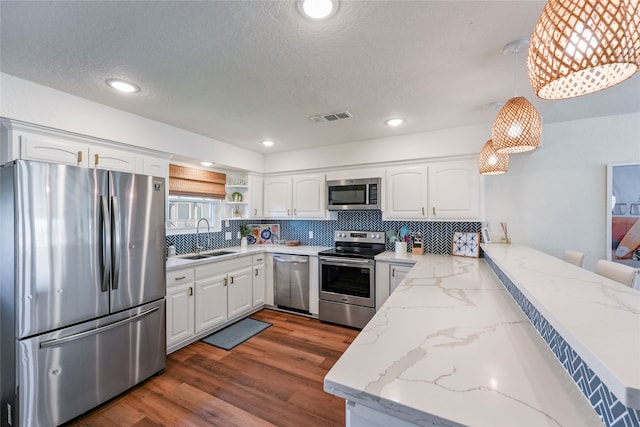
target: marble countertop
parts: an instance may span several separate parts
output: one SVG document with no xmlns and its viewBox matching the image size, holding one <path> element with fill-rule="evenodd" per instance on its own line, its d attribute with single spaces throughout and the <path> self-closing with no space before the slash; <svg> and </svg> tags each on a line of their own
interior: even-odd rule
<svg viewBox="0 0 640 427">
<path fill-rule="evenodd" d="M 579 426 L 602 425 L 600 419 L 484 260 L 480 259 L 428 254 L 412 258 L 417 262 L 405 279 L 366 326 L 325 377 L 324 388 L 327 392 L 364 406 L 419 425 L 554 426 Z"/>
<path fill-rule="evenodd" d="M 386 251 L 382 253 L 375 256 L 375 261 L 392 262 L 405 263 L 410 264 L 414 264 L 424 259 L 422 255 L 415 255 L 408 252 L 399 254 L 393 251 Z"/>
<path fill-rule="evenodd" d="M 622 403 L 629 407 L 640 408 L 640 291 L 633 289 L 547 254 L 525 246 L 513 245 L 491 244 L 482 246 L 484 251 L 587 364 Z"/>
<path fill-rule="evenodd" d="M 271 244 L 269 245 L 249 245 L 245 248 L 241 248 L 240 246 L 216 249 L 211 251 L 202 251 L 203 255 L 210 252 L 226 251 L 234 253 L 225 255 L 197 260 L 190 260 L 179 256 L 167 258 L 166 267 L 167 271 L 190 267 L 212 262 L 232 259 L 247 255 L 269 252 L 270 253 L 279 253 L 314 256 L 319 252 L 331 248 L 326 246 L 289 246 L 282 244 Z"/>
</svg>

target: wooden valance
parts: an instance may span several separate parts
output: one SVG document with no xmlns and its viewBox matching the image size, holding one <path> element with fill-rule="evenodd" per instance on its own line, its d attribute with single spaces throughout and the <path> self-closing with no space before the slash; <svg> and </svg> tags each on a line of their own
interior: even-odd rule
<svg viewBox="0 0 640 427">
<path fill-rule="evenodd" d="M 226 181 L 226 174 L 210 171 L 171 164 L 169 166 L 169 193 L 172 195 L 203 197 L 217 199 L 225 199 L 226 195 L 225 187 Z"/>
</svg>

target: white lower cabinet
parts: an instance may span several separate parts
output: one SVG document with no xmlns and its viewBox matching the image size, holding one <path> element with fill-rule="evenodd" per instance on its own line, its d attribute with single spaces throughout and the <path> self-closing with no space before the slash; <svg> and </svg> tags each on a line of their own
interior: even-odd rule
<svg viewBox="0 0 640 427">
<path fill-rule="evenodd" d="M 260 280 L 264 285 L 264 274 L 257 276 L 257 286 L 254 282 L 253 259 L 257 257 L 264 259 L 263 255 L 248 256 L 222 261 L 213 261 L 193 267 L 167 272 L 167 353 L 174 351 L 225 326 L 225 323 L 233 321 L 261 307 L 264 303 L 257 302 L 253 297 L 254 285 L 260 290 Z M 265 293 L 263 284 L 261 288 L 263 302 Z M 264 273 L 264 262 L 260 270 Z"/>
<path fill-rule="evenodd" d="M 389 267 L 388 281 L 389 285 L 389 294 L 390 296 L 400 283 L 406 276 L 411 269 L 412 269 L 413 265 L 401 264 L 390 264 Z"/>
<path fill-rule="evenodd" d="M 194 272 L 192 267 L 188 269 L 178 270 L 167 273 L 166 312 L 166 321 L 167 347 L 168 349 L 180 342 L 186 341 L 193 337 L 195 332 L 194 327 Z"/>
<path fill-rule="evenodd" d="M 252 290 L 252 270 L 251 257 L 246 257 L 242 266 L 238 266 L 227 273 L 228 280 L 227 293 L 227 317 L 231 319 L 247 312 L 253 307 Z"/>
<path fill-rule="evenodd" d="M 195 287 L 196 293 L 195 316 L 195 326 L 196 334 L 223 323 L 227 320 L 227 277 L 226 273 L 221 274 L 214 264 L 196 268 L 196 276 Z"/>
<path fill-rule="evenodd" d="M 266 272 L 265 255 L 263 254 L 253 256 L 253 307 L 264 305 L 266 301 Z"/>
<path fill-rule="evenodd" d="M 413 267 L 416 262 L 408 260 L 406 262 L 400 261 L 377 261 L 375 273 L 376 275 L 376 310 L 380 309 L 386 300 L 402 281 Z"/>
</svg>

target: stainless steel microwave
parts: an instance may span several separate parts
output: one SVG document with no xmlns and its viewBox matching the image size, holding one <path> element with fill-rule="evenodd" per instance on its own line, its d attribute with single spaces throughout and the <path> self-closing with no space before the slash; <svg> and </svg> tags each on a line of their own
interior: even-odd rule
<svg viewBox="0 0 640 427">
<path fill-rule="evenodd" d="M 327 181 L 327 194 L 328 198 L 327 207 L 328 211 L 351 210 L 381 210 L 380 203 L 381 178 L 372 178 L 368 179 L 331 180 Z"/>
</svg>

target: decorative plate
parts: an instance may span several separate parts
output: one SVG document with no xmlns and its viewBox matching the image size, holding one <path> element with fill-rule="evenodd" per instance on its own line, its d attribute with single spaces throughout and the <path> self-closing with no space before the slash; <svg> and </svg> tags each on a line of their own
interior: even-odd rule
<svg viewBox="0 0 640 427">
<path fill-rule="evenodd" d="M 475 232 L 454 232 L 452 242 L 452 255 L 456 256 L 475 257 L 479 257 L 480 242 L 479 233 Z"/>
</svg>

